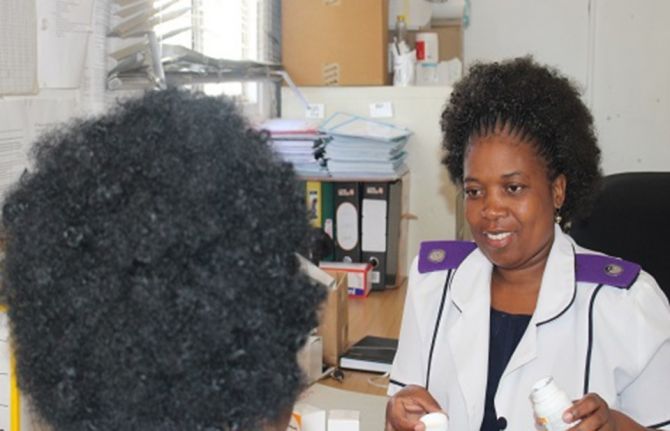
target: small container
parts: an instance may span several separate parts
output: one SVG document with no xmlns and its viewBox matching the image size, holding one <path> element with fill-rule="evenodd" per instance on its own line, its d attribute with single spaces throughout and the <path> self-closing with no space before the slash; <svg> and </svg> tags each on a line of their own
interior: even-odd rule
<svg viewBox="0 0 670 431">
<path fill-rule="evenodd" d="M 397 15 L 396 20 L 396 35 L 395 33 L 397 43 L 399 44 L 403 41 L 407 45 L 407 25 L 406 20 L 404 15 Z"/>
<path fill-rule="evenodd" d="M 439 412 L 435 412 L 424 415 L 419 420 L 424 423 L 426 431 L 448 431 L 448 420 L 447 416 L 443 413 Z"/>
<path fill-rule="evenodd" d="M 416 47 L 416 58 L 418 63 L 430 63 L 437 64 L 439 60 L 438 37 L 437 33 L 421 32 L 416 34 L 415 49 Z"/>
<path fill-rule="evenodd" d="M 542 426 L 547 431 L 563 431 L 569 429 L 572 425 L 564 422 L 562 418 L 563 414 L 572 404 L 566 393 L 558 387 L 552 377 L 548 377 L 539 381 L 533 386 L 530 396 L 537 423 Z"/>
</svg>

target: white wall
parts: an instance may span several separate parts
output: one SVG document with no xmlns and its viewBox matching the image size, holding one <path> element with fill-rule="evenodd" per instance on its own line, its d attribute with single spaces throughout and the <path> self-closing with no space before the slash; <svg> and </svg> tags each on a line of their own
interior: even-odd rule
<svg viewBox="0 0 670 431">
<path fill-rule="evenodd" d="M 603 165 L 607 173 L 643 170 L 670 171 L 670 0 L 647 0 L 640 2 L 617 0 L 600 0 L 596 2 L 595 39 L 592 105 L 603 153 Z"/>
<path fill-rule="evenodd" d="M 643 2 L 627 0 L 565 0 L 558 2 L 550 0 L 478 0 L 471 3 L 470 25 L 464 32 L 464 53 L 466 65 L 475 60 L 490 61 L 532 53 L 538 61 L 555 66 L 582 85 L 585 101 L 592 109 L 603 152 L 603 169 L 606 174 L 618 172 L 646 170 L 670 171 L 670 45 L 670 2 L 666 0 L 647 0 Z"/>
</svg>

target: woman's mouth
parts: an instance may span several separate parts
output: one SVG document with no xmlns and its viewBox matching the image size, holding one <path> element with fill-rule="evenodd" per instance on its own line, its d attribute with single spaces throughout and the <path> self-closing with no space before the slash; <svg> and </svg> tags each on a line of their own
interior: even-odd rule
<svg viewBox="0 0 670 431">
<path fill-rule="evenodd" d="M 506 231 L 500 231 L 496 232 L 484 231 L 483 234 L 484 237 L 488 246 L 494 248 L 502 248 L 506 246 L 510 243 L 512 236 L 512 232 Z"/>
</svg>

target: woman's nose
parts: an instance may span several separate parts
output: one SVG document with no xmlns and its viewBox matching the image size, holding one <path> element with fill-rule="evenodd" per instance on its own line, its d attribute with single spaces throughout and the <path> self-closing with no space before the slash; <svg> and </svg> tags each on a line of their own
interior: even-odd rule
<svg viewBox="0 0 670 431">
<path fill-rule="evenodd" d="M 483 218 L 490 219 L 495 219 L 503 217 L 507 214 L 507 208 L 502 199 L 494 194 L 487 194 L 484 198 L 484 200 L 481 213 Z"/>
</svg>

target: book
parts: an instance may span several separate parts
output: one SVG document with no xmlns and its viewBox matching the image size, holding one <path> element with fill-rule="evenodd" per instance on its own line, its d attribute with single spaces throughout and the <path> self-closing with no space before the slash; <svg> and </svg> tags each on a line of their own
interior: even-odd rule
<svg viewBox="0 0 670 431">
<path fill-rule="evenodd" d="M 308 219 L 312 227 L 318 228 L 322 228 L 322 193 L 320 181 L 308 180 L 306 183 L 305 201 L 308 212 Z"/>
<path fill-rule="evenodd" d="M 396 282 L 398 247 L 398 238 L 400 233 L 401 191 L 401 181 L 391 182 L 365 182 L 362 187 L 361 232 L 361 261 L 370 263 L 372 267 L 371 278 L 373 290 L 384 290 L 387 286 L 394 286 Z"/>
<path fill-rule="evenodd" d="M 360 244 L 360 194 L 358 182 L 338 182 L 333 184 L 333 195 L 335 211 L 335 260 L 342 262 L 360 262 L 361 253 Z"/>
<path fill-rule="evenodd" d="M 373 372 L 386 373 L 391 371 L 392 364 L 397 348 L 398 340 L 390 338 L 374 336 L 367 336 L 357 342 L 344 353 L 340 359 L 340 367 L 350 369 Z"/>
<path fill-rule="evenodd" d="M 321 224 L 324 231 L 330 238 L 333 241 L 335 240 L 334 206 L 333 191 L 333 183 L 324 181 L 321 184 L 322 205 L 321 210 L 322 223 Z M 324 256 L 324 260 L 331 261 L 335 259 L 334 241 L 332 243 L 332 251 L 326 256 Z"/>
</svg>

